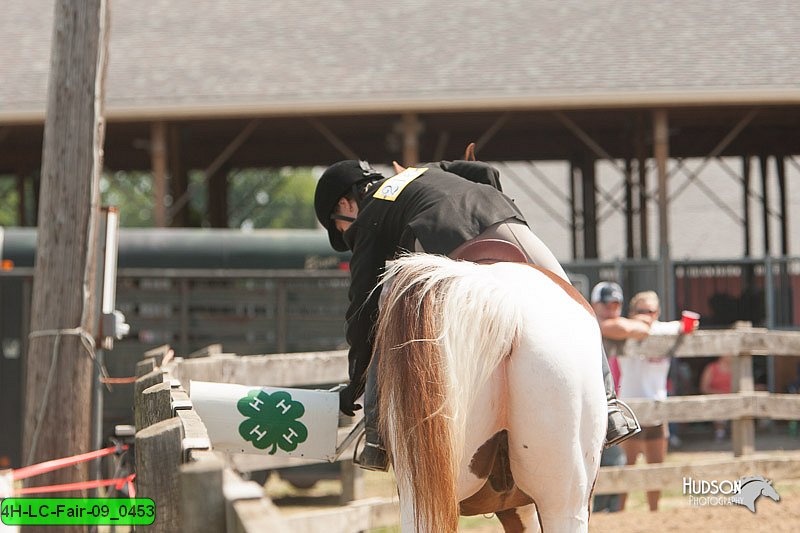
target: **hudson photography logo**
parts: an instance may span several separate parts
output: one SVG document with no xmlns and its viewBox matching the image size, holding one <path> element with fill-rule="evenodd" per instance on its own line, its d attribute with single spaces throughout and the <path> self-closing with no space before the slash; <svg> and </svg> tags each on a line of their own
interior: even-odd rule
<svg viewBox="0 0 800 533">
<path fill-rule="evenodd" d="M 734 480 L 705 480 L 683 477 L 682 489 L 683 495 L 688 496 L 691 506 L 721 506 L 740 505 L 745 507 L 755 514 L 756 510 L 756 502 L 761 496 L 765 496 L 777 502 L 781 500 L 771 481 L 761 476 L 749 476 Z"/>
</svg>

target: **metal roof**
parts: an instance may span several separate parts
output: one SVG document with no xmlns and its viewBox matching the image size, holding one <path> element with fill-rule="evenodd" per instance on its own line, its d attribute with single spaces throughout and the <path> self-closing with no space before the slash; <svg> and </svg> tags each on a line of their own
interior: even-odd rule
<svg viewBox="0 0 800 533">
<path fill-rule="evenodd" d="M 114 0 L 109 2 L 112 18 L 106 100 L 109 120 L 411 111 L 462 111 L 721 104 L 800 104 L 800 20 L 794 0 L 731 1 L 577 0 L 512 0 L 484 1 L 400 0 L 389 3 L 360 0 L 332 0 L 325 2 L 265 2 L 261 0 Z M 52 0 L 4 0 L 0 34 L 0 122 L 40 122 L 44 115 L 53 11 Z"/>
</svg>

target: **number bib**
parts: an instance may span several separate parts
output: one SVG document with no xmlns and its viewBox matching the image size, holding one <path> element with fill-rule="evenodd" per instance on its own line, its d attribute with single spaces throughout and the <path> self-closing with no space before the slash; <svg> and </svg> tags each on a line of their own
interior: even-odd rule
<svg viewBox="0 0 800 533">
<path fill-rule="evenodd" d="M 418 168 L 412 167 L 408 167 L 403 171 L 385 181 L 373 195 L 374 198 L 390 201 L 395 201 L 407 185 L 427 171 L 427 167 Z"/>
</svg>

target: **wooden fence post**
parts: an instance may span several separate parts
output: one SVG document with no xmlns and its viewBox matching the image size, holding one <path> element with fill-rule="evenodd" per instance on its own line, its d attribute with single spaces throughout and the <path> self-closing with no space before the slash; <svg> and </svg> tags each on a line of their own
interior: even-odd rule
<svg viewBox="0 0 800 533">
<path fill-rule="evenodd" d="M 170 395 L 170 384 L 163 382 L 152 386 L 146 389 L 136 397 L 135 409 L 135 427 L 139 430 L 144 429 L 158 422 L 171 418 L 172 414 Z"/>
<path fill-rule="evenodd" d="M 136 433 L 135 447 L 138 496 L 152 499 L 156 506 L 156 519 L 149 530 L 158 532 L 173 533 L 181 530 L 179 469 L 182 461 L 182 447 L 183 429 L 179 418 L 172 418 L 157 423 Z"/>
<path fill-rule="evenodd" d="M 352 459 L 340 461 L 340 467 L 342 491 L 340 498 L 340 504 L 344 505 L 352 501 L 358 500 L 364 498 L 364 488 L 363 469 L 354 464 Z"/>
<path fill-rule="evenodd" d="M 156 365 L 155 362 L 155 358 L 151 357 L 143 360 L 136 363 L 136 370 L 135 377 L 139 378 L 155 370 Z"/>
<path fill-rule="evenodd" d="M 213 533 L 224 532 L 226 527 L 225 509 L 226 505 L 223 490 L 223 463 L 215 458 L 209 458 L 202 461 L 182 465 L 180 469 L 181 513 L 182 520 L 181 529 L 184 533 Z"/>
<path fill-rule="evenodd" d="M 731 433 L 734 456 L 738 457 L 751 454 L 755 451 L 755 422 L 753 417 L 742 417 L 732 420 L 731 425 L 732 429 Z M 753 370 L 753 357 L 750 352 L 743 352 L 732 359 L 732 393 L 748 393 L 754 391 Z"/>
<path fill-rule="evenodd" d="M 141 408 L 142 395 L 145 390 L 155 385 L 163 382 L 163 373 L 159 370 L 154 370 L 142 376 L 137 378 L 134 384 L 134 412 L 135 420 L 138 421 L 141 419 L 142 415 L 138 412 Z M 138 431 L 145 428 L 137 426 L 136 429 Z"/>
</svg>

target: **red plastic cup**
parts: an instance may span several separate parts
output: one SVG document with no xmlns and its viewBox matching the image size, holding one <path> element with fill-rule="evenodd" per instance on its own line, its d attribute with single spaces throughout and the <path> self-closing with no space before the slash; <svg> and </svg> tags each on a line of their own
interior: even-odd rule
<svg viewBox="0 0 800 533">
<path fill-rule="evenodd" d="M 683 311 L 681 315 L 682 329 L 683 334 L 689 334 L 696 330 L 699 324 L 700 314 L 692 311 Z"/>
</svg>

